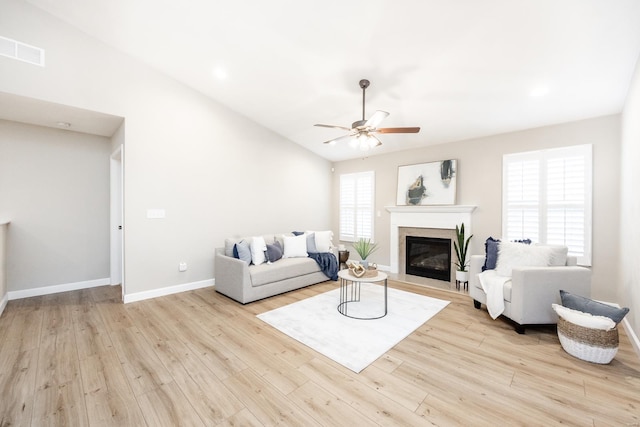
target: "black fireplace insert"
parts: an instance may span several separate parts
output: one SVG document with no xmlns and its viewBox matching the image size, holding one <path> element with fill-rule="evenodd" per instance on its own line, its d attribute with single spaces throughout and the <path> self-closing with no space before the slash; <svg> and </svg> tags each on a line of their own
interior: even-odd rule
<svg viewBox="0 0 640 427">
<path fill-rule="evenodd" d="M 406 255 L 405 260 L 406 264 L 405 269 L 406 274 L 415 275 L 438 280 L 447 281 L 451 281 L 451 240 L 447 239 L 426 237 L 406 236 Z"/>
</svg>

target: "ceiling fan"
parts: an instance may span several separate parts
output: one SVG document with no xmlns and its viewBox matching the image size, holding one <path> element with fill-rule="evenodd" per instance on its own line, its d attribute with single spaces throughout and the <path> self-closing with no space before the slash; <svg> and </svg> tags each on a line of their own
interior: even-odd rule
<svg viewBox="0 0 640 427">
<path fill-rule="evenodd" d="M 359 81 L 359 85 L 362 90 L 362 120 L 354 121 L 351 128 L 336 125 L 316 124 L 314 126 L 340 129 L 348 131 L 350 133 L 324 142 L 326 144 L 334 144 L 339 141 L 344 139 L 351 138 L 349 144 L 355 148 L 359 148 L 362 150 L 367 150 L 383 144 L 374 134 L 397 133 L 418 133 L 421 127 L 406 127 L 384 128 L 377 128 L 380 124 L 390 113 L 378 109 L 367 121 L 365 118 L 365 93 L 370 84 L 369 80 L 363 79 Z"/>
</svg>

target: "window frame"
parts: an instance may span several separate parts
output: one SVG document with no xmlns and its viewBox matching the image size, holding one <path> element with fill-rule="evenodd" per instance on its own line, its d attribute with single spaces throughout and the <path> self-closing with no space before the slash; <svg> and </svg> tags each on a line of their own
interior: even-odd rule
<svg viewBox="0 0 640 427">
<path fill-rule="evenodd" d="M 593 148 L 591 144 L 584 144 L 550 149 L 508 154 L 503 155 L 502 212 L 502 237 L 508 240 L 530 238 L 537 243 L 547 244 L 549 240 L 549 210 L 553 205 L 568 212 L 573 207 L 579 207 L 583 218 L 582 224 L 584 228 L 581 234 L 583 241 L 582 252 L 576 253 L 569 250 L 569 254 L 577 257 L 579 266 L 592 266 L 592 220 L 593 198 Z M 572 201 L 565 199 L 560 202 L 550 201 L 549 180 L 549 163 L 555 160 L 562 159 L 566 162 L 580 157 L 584 169 L 582 201 Z M 537 163 L 537 201 L 523 197 L 521 203 L 509 199 L 509 188 L 512 183 L 509 179 L 509 166 L 524 162 Z M 527 209 L 532 216 L 537 215 L 537 236 L 509 235 L 509 213 L 518 208 L 522 209 L 523 218 Z M 563 189 L 570 184 L 570 177 L 562 180 Z M 532 178 L 533 174 L 529 173 L 528 177 Z M 524 226 L 526 219 L 523 219 L 523 231 Z M 568 171 L 565 164 L 564 172 Z M 566 226 L 563 230 L 566 235 Z"/>
<path fill-rule="evenodd" d="M 374 242 L 375 217 L 374 213 L 375 207 L 375 171 L 366 171 L 355 173 L 341 174 L 339 180 L 339 238 L 340 241 L 354 242 L 361 238 L 369 239 Z M 349 183 L 353 186 L 353 204 L 348 201 L 348 206 L 345 206 L 345 197 L 349 196 L 344 194 L 345 188 Z M 369 218 L 369 224 L 370 230 L 368 234 L 364 233 L 362 228 L 367 225 L 361 222 Z M 350 218 L 345 218 L 345 214 L 351 209 Z M 362 188 L 363 185 L 370 186 L 370 191 Z M 347 224 L 354 232 L 344 229 Z M 358 197 L 369 196 L 364 199 Z"/>
</svg>

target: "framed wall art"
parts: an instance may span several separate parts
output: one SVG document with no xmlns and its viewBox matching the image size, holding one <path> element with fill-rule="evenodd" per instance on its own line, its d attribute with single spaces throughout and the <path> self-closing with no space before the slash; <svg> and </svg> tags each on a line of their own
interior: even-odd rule
<svg viewBox="0 0 640 427">
<path fill-rule="evenodd" d="M 399 166 L 398 171 L 397 194 L 397 206 L 438 205 L 450 205 L 455 204 L 456 190 L 457 161 L 451 159 L 441 161 L 403 166 Z"/>
</svg>

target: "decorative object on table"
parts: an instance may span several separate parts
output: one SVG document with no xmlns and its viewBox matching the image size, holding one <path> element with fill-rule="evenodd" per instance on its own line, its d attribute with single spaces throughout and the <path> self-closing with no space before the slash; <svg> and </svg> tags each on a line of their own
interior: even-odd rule
<svg viewBox="0 0 640 427">
<path fill-rule="evenodd" d="M 371 266 L 367 267 L 360 263 L 356 262 L 348 262 L 347 266 L 349 270 L 349 274 L 357 278 L 368 277 L 374 277 L 378 275 L 377 266 L 373 267 Z"/>
<path fill-rule="evenodd" d="M 413 165 L 401 166 L 398 169 L 397 196 L 396 205 L 401 206 L 438 205 L 450 205 L 455 203 L 456 189 L 457 161 L 453 159 Z"/>
<path fill-rule="evenodd" d="M 456 239 L 454 242 L 455 253 L 458 260 L 455 264 L 457 266 L 456 275 L 456 288 L 459 289 L 461 282 L 466 290 L 468 285 L 469 275 L 467 270 L 468 262 L 467 258 L 468 252 L 468 246 L 473 235 L 472 235 L 465 239 L 465 233 L 464 222 L 460 226 L 456 225 Z"/>
<path fill-rule="evenodd" d="M 343 269 L 347 268 L 347 263 L 350 254 L 349 251 L 345 250 L 343 245 L 341 245 L 342 249 L 339 249 L 339 269 Z"/>
<path fill-rule="evenodd" d="M 374 252 L 378 249 L 378 245 L 369 239 L 361 238 L 359 240 L 353 243 L 353 247 L 359 255 L 361 259 L 361 264 L 363 264 L 365 268 L 368 267 L 368 263 L 367 258 Z"/>
</svg>

